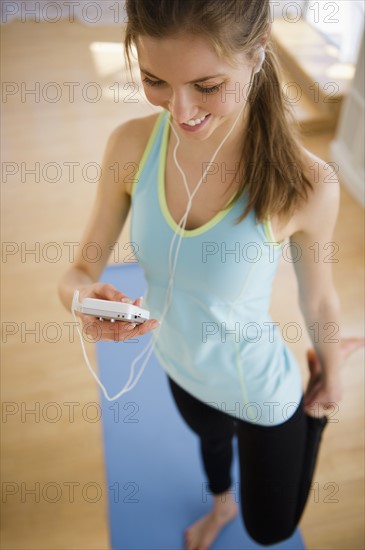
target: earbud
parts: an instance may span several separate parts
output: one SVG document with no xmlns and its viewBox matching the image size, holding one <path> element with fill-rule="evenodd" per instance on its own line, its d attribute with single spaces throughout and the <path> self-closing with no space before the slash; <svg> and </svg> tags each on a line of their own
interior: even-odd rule
<svg viewBox="0 0 365 550">
<path fill-rule="evenodd" d="M 265 59 L 265 51 L 263 47 L 262 46 L 259 48 L 258 55 L 259 59 L 254 69 L 254 74 L 258 73 L 261 69 Z"/>
</svg>

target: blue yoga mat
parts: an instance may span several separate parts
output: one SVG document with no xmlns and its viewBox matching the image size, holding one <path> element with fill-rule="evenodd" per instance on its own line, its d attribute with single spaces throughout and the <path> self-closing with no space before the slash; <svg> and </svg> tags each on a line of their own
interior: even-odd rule
<svg viewBox="0 0 365 550">
<path fill-rule="evenodd" d="M 135 387 L 116 401 L 109 402 L 100 391 L 102 408 L 103 436 L 107 486 L 110 538 L 111 549 L 136 550 L 184 550 L 184 530 L 195 521 L 210 510 L 212 501 L 199 452 L 199 440 L 182 419 L 172 398 L 165 373 L 153 352 L 141 377 Z M 128 380 L 132 361 L 146 346 L 152 337 L 148 334 L 142 337 L 124 342 L 97 342 L 96 349 L 99 375 L 110 395 L 115 395 L 122 389 Z M 106 267 L 100 281 L 110 283 L 134 300 L 145 293 L 146 281 L 138 263 Z M 211 549 L 237 550 L 263 548 L 252 540 L 245 530 L 241 515 L 225 527 L 212 545 Z M 237 441 L 234 437 L 234 460 L 232 470 L 232 489 L 234 498 L 239 505 L 239 475 Z M 265 548 L 298 550 L 305 548 L 298 529 L 295 534 L 284 542 Z M 134 379 L 144 361 L 144 355 L 136 365 Z"/>
</svg>

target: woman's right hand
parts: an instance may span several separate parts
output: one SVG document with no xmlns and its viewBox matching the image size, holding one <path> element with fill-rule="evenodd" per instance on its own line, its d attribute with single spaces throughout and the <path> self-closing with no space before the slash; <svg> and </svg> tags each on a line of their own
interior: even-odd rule
<svg viewBox="0 0 365 550">
<path fill-rule="evenodd" d="M 144 335 L 151 330 L 160 326 L 159 322 L 154 318 L 139 324 L 123 321 L 117 321 L 113 323 L 108 320 L 101 321 L 96 317 L 83 314 L 75 310 L 74 314 L 80 318 L 84 329 L 90 338 L 94 341 L 104 340 L 109 341 L 123 341 Z M 92 298 L 116 301 L 123 301 L 141 307 L 140 297 L 134 301 L 118 290 L 112 284 L 98 283 L 91 284 L 81 286 L 77 289 L 79 292 L 79 301 L 82 302 L 84 298 Z"/>
</svg>

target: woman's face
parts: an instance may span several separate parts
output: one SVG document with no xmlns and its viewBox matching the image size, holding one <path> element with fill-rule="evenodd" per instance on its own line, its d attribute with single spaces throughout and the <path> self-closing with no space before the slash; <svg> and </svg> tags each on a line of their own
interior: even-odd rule
<svg viewBox="0 0 365 550">
<path fill-rule="evenodd" d="M 138 37 L 136 45 L 141 76 L 146 96 L 150 103 L 171 112 L 172 117 L 179 130 L 179 134 L 190 140 L 205 141 L 221 126 L 229 129 L 243 106 L 247 102 L 248 90 L 254 62 L 250 64 L 245 57 L 236 58 L 237 68 L 220 59 L 207 41 L 200 37 L 190 35 L 177 38 L 158 39 L 145 36 Z M 187 125 L 188 121 L 200 119 L 208 115 L 201 124 Z"/>
</svg>

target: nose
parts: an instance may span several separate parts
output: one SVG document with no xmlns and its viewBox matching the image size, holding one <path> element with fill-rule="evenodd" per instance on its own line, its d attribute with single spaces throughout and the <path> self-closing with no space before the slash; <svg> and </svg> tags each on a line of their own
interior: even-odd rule
<svg viewBox="0 0 365 550">
<path fill-rule="evenodd" d="M 171 112 L 172 116 L 178 123 L 182 123 L 194 118 L 198 116 L 199 109 L 196 107 L 189 97 L 189 94 L 185 91 L 178 92 L 180 93 L 174 92 L 171 97 L 168 103 L 170 112 Z"/>
</svg>

